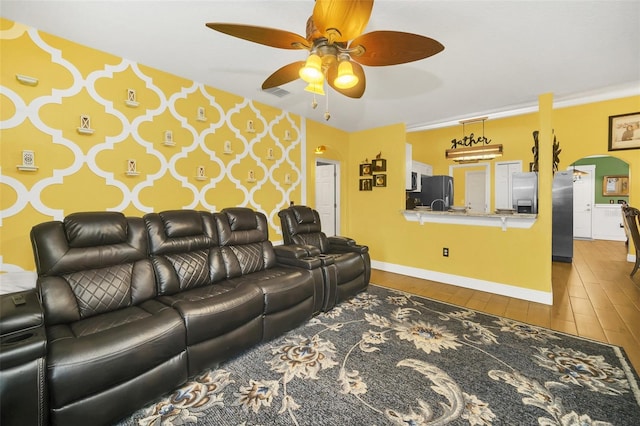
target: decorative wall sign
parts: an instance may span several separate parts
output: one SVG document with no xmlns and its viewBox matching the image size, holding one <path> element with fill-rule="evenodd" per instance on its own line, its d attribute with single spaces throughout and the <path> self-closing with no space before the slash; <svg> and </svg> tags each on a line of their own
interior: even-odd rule
<svg viewBox="0 0 640 426">
<path fill-rule="evenodd" d="M 199 166 L 197 167 L 196 176 L 196 180 L 205 180 L 207 179 L 206 174 L 205 167 L 203 166 Z"/>
<path fill-rule="evenodd" d="M 30 150 L 22 150 L 22 164 L 17 166 L 18 170 L 25 171 L 35 171 L 39 168 L 35 166 L 35 155 L 34 151 Z"/>
<path fill-rule="evenodd" d="M 80 118 L 80 127 L 77 128 L 78 133 L 88 135 L 90 135 L 94 133 L 94 129 L 91 128 L 91 120 L 89 115 L 81 115 Z"/>
<path fill-rule="evenodd" d="M 198 107 L 197 112 L 197 121 L 201 121 L 202 122 L 207 121 L 205 107 Z"/>
<path fill-rule="evenodd" d="M 611 116 L 609 118 L 609 130 L 608 151 L 635 149 L 640 149 L 640 112 L 633 113 Z"/>
<path fill-rule="evenodd" d="M 139 106 L 139 102 L 137 102 L 136 95 L 136 91 L 133 89 L 127 89 L 127 97 L 125 101 L 125 104 L 130 107 L 134 108 Z"/>
<path fill-rule="evenodd" d="M 174 146 L 176 145 L 173 139 L 173 134 L 171 130 L 166 130 L 164 133 L 164 137 L 163 144 L 166 146 Z"/>
<path fill-rule="evenodd" d="M 127 168 L 126 175 L 131 176 L 136 176 L 140 174 L 137 170 L 137 164 L 135 159 L 131 159 L 127 160 Z"/>
</svg>

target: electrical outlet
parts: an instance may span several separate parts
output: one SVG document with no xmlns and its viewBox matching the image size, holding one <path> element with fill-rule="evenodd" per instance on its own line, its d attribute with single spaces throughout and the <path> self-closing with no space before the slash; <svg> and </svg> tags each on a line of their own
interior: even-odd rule
<svg viewBox="0 0 640 426">
<path fill-rule="evenodd" d="M 448 257 L 449 255 L 449 249 L 445 247 L 444 249 L 443 247 L 443 252 L 442 252 L 444 257 Z"/>
</svg>

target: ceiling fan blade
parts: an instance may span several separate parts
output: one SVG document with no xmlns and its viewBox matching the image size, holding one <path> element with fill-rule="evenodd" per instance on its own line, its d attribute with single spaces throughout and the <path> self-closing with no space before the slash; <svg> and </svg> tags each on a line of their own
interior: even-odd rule
<svg viewBox="0 0 640 426">
<path fill-rule="evenodd" d="M 283 85 L 299 78 L 299 70 L 305 65 L 305 61 L 300 61 L 291 63 L 282 67 L 269 76 L 262 84 L 262 90 L 264 90 Z"/>
<path fill-rule="evenodd" d="M 333 82 L 337 75 L 337 66 L 330 67 L 327 71 L 327 80 L 329 84 L 333 89 L 342 94 L 348 97 L 355 98 L 361 98 L 365 91 L 366 87 L 366 79 L 365 75 L 364 70 L 361 65 L 352 61 L 351 64 L 352 64 L 353 72 L 359 79 L 358 83 L 354 87 L 347 89 L 341 89 L 334 86 Z"/>
<path fill-rule="evenodd" d="M 361 64 L 371 66 L 380 66 L 393 65 L 405 63 L 423 59 L 436 54 L 444 50 L 444 46 L 436 40 L 423 36 L 410 33 L 391 31 L 375 31 L 363 35 L 352 41 L 349 48 L 354 48 L 360 45 L 366 49 L 361 55 L 352 55 L 353 60 Z"/>
<path fill-rule="evenodd" d="M 312 16 L 313 22 L 318 31 L 329 39 L 330 42 L 346 42 L 360 36 L 363 32 L 368 23 L 373 5 L 373 0 L 316 0 Z"/>
<path fill-rule="evenodd" d="M 310 46 L 309 42 L 303 37 L 294 33 L 282 30 L 270 28 L 238 24 L 216 23 L 207 23 L 206 26 L 214 30 L 239 38 L 253 42 L 273 47 L 285 49 L 308 49 Z"/>
</svg>

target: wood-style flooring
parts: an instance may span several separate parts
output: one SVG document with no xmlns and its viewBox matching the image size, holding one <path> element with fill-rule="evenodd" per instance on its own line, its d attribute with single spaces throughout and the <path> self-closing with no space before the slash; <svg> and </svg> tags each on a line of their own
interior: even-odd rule
<svg viewBox="0 0 640 426">
<path fill-rule="evenodd" d="M 636 371 L 640 373 L 640 270 L 632 279 L 629 275 L 633 267 L 632 263 L 626 261 L 627 249 L 624 242 L 596 240 L 575 240 L 573 263 L 553 262 L 552 272 L 553 302 L 551 306 L 417 278 L 376 270 L 372 271 L 371 283 L 392 288 L 508 318 L 623 347 Z"/>
</svg>

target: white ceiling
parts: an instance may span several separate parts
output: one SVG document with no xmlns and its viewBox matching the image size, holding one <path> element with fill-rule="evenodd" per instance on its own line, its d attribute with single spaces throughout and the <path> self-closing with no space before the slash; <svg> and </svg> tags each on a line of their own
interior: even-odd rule
<svg viewBox="0 0 640 426">
<path fill-rule="evenodd" d="M 392 30 L 416 33 L 437 39 L 446 49 L 436 56 L 408 64 L 384 67 L 365 67 L 367 90 L 361 99 L 353 100 L 332 91 L 329 95 L 330 119 L 327 124 L 350 132 L 403 121 L 410 129 L 511 110 L 536 106 L 539 94 L 553 93 L 556 101 L 612 94 L 640 94 L 640 0 L 563 1 L 403 0 L 376 0 L 367 30 Z M 0 14 L 4 17 L 70 40 L 322 122 L 325 100 L 320 96 L 318 109 L 311 109 L 312 94 L 305 92 L 301 79 L 283 86 L 290 94 L 282 98 L 260 91 L 261 83 L 275 70 L 288 63 L 306 59 L 305 51 L 277 49 L 234 38 L 208 29 L 206 22 L 226 22 L 272 27 L 304 35 L 306 22 L 313 9 L 313 0 L 281 1 L 214 0 L 148 1 L 64 1 L 0 0 Z"/>
</svg>

